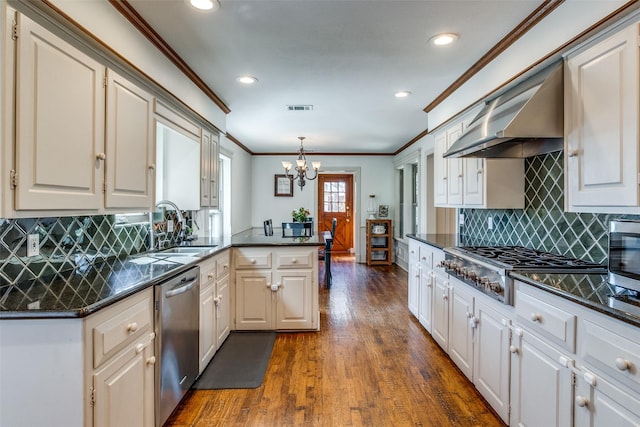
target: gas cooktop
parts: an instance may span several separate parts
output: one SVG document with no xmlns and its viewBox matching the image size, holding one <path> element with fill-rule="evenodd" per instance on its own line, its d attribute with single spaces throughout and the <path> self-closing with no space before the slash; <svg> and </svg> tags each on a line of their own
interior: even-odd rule
<svg viewBox="0 0 640 427">
<path fill-rule="evenodd" d="M 455 248 L 461 252 L 487 262 L 503 264 L 503 268 L 518 270 L 575 269 L 592 269 L 605 271 L 606 267 L 602 265 L 547 252 L 537 250 L 518 246 L 464 246 Z"/>
</svg>

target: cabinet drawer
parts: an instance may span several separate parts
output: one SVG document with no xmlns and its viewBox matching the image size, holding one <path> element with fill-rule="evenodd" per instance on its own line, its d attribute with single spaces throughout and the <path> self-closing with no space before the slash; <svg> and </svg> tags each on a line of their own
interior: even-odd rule
<svg viewBox="0 0 640 427">
<path fill-rule="evenodd" d="M 539 333 L 544 337 L 548 338 L 557 344 L 575 354 L 576 329 L 577 316 L 543 301 L 535 296 L 523 292 L 523 288 L 520 286 L 516 292 L 515 305 L 515 312 L 521 324 L 531 330 Z"/>
<path fill-rule="evenodd" d="M 271 261 L 272 255 L 270 250 L 262 250 L 242 248 L 234 250 L 234 264 L 236 269 L 258 269 L 271 268 L 272 260 Z"/>
<path fill-rule="evenodd" d="M 580 352 L 583 359 L 604 373 L 636 390 L 640 390 L 640 349 L 640 342 L 635 341 L 617 334 L 613 330 L 620 331 L 620 325 L 601 325 L 585 319 L 581 324 Z"/>
<path fill-rule="evenodd" d="M 216 278 L 221 278 L 229 274 L 230 268 L 230 260 L 229 253 L 228 251 L 223 254 L 216 257 Z"/>
<path fill-rule="evenodd" d="M 96 368 L 106 360 L 137 339 L 152 328 L 152 303 L 151 292 L 145 294 L 142 300 L 139 300 L 129 307 L 125 305 L 119 304 L 109 308 L 99 314 L 106 319 L 92 328 L 94 363 L 94 368 Z"/>
<path fill-rule="evenodd" d="M 201 291 L 214 284 L 214 282 L 216 275 L 217 264 L 214 258 L 209 259 L 199 263 L 200 271 L 200 285 Z"/>
<path fill-rule="evenodd" d="M 285 251 L 281 252 L 276 252 L 276 269 L 289 268 L 312 268 L 313 264 L 314 256 L 314 251 L 304 251 L 292 252 Z"/>
</svg>

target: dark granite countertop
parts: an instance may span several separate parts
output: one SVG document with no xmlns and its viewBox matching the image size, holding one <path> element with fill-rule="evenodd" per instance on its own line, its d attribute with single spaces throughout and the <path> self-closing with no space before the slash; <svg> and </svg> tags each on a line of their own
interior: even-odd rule
<svg viewBox="0 0 640 427">
<path fill-rule="evenodd" d="M 77 318 L 86 316 L 148 287 L 153 286 L 230 247 L 273 246 L 324 246 L 324 238 L 317 236 L 302 238 L 284 238 L 278 235 L 268 236 L 250 230 L 223 241 L 207 238 L 201 238 L 182 243 L 181 247 L 190 247 L 203 249 L 196 257 L 187 254 L 173 254 L 169 256 L 160 252 L 143 253 L 119 259 L 115 258 L 96 260 L 87 260 L 78 264 L 75 269 L 48 277 L 10 284 L 0 295 L 0 319 L 51 318 Z"/>
<path fill-rule="evenodd" d="M 601 274 L 574 274 L 518 273 L 512 272 L 510 276 L 518 280 L 586 307 L 634 325 L 640 327 L 640 314 L 609 306 L 609 296 L 614 295 L 620 295 L 626 293 L 620 288 L 616 289 L 607 282 L 607 275 Z"/>
</svg>

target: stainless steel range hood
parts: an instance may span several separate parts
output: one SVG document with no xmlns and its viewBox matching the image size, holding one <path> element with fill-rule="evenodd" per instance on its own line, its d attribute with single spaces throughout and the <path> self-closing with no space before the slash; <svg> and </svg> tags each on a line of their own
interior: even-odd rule
<svg viewBox="0 0 640 427">
<path fill-rule="evenodd" d="M 487 101 L 484 107 L 469 125 L 467 129 L 457 141 L 455 141 L 443 157 L 522 158 L 560 150 L 563 148 L 563 68 L 561 63 L 549 67 L 509 89 L 500 95 Z"/>
</svg>

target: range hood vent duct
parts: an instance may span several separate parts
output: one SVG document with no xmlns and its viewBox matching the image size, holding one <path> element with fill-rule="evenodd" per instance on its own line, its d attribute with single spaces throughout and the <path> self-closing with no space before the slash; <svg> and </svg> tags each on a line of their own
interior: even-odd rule
<svg viewBox="0 0 640 427">
<path fill-rule="evenodd" d="M 509 89 L 497 97 L 487 100 L 484 107 L 473 120 L 459 139 L 455 141 L 443 157 L 509 158 L 523 158 L 556 151 L 563 150 L 563 68 L 561 63 L 549 67 Z"/>
</svg>

